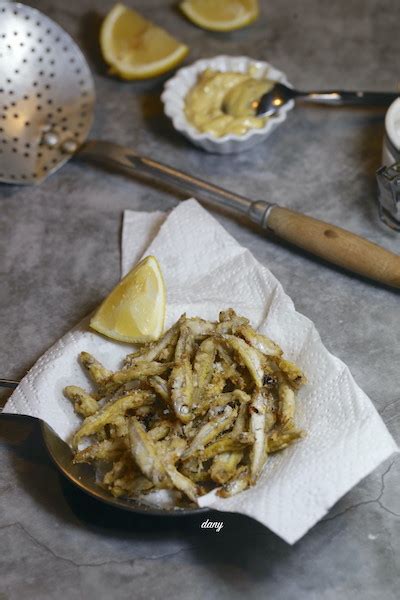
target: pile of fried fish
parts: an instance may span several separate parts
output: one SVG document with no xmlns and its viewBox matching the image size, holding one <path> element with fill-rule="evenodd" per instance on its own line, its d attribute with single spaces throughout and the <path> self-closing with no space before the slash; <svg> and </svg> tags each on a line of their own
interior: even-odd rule
<svg viewBox="0 0 400 600">
<path fill-rule="evenodd" d="M 95 392 L 89 393 L 77 386 L 65 387 L 65 394 L 74 404 L 75 411 L 85 419 L 73 437 L 74 463 L 92 463 L 103 468 L 102 484 L 112 495 L 139 498 L 150 492 L 161 489 L 175 490 L 185 502 L 196 502 L 197 497 L 217 487 L 219 496 L 227 497 L 242 491 L 256 482 L 268 456 L 283 449 L 303 436 L 303 432 L 295 427 L 295 391 L 305 383 L 305 376 L 297 365 L 283 358 L 283 352 L 275 342 L 254 330 L 247 319 L 229 309 L 220 313 L 218 322 L 182 316 L 158 341 L 145 345 L 125 358 L 123 368 L 115 372 L 108 370 L 87 352 L 80 353 L 80 360 L 95 386 Z"/>
</svg>

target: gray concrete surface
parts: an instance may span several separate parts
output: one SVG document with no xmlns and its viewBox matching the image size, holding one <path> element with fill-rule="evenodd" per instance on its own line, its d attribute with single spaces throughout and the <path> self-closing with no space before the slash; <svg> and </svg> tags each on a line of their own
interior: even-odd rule
<svg viewBox="0 0 400 600">
<path fill-rule="evenodd" d="M 28 596 L 34 599 L 181 599 L 270 598 L 282 600 L 396 600 L 400 593 L 400 458 L 392 458 L 342 499 L 326 518 L 292 548 L 259 525 L 236 515 L 226 516 L 221 533 L 202 531 L 199 520 L 162 521 L 138 519 L 110 510 L 80 494 L 58 476 L 43 447 L 38 429 L 30 423 L 0 421 L 0 599 L 14 600 Z M 400 237 L 379 224 L 375 203 L 374 170 L 379 166 L 383 131 L 383 111 L 298 107 L 267 142 L 243 155 L 218 157 L 202 153 L 176 134 L 163 114 L 159 99 L 162 82 L 122 83 L 107 76 L 96 43 L 99 18 L 113 3 L 100 0 L 36 0 L 33 4 L 61 24 L 81 44 L 95 74 L 98 99 L 93 135 L 135 147 L 139 151 L 254 198 L 266 198 L 348 228 L 399 253 Z M 166 210 L 176 205 L 178 195 L 73 161 L 39 187 L 29 188 L 0 185 L 1 236 L 0 361 L 2 376 L 21 377 L 41 353 L 97 304 L 118 279 L 121 217 L 123 209 Z M 159 0 L 130 2 L 191 45 L 190 60 L 219 53 L 244 54 L 272 61 L 298 87 L 392 89 L 399 82 L 400 8 L 394 0 L 303 0 L 300 4 L 287 0 L 262 1 L 262 17 L 248 29 L 227 35 L 207 33 L 184 21 L 171 2 Z M 399 294 L 351 276 L 291 250 L 225 215 L 216 215 L 226 228 L 277 276 L 300 310 L 315 322 L 327 347 L 348 364 L 360 386 L 369 394 L 395 438 L 400 441 L 400 326 Z"/>
</svg>

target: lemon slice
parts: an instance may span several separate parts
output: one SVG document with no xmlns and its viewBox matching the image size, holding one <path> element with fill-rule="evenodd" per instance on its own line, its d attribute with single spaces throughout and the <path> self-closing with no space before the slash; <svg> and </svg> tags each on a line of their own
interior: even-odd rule
<svg viewBox="0 0 400 600">
<path fill-rule="evenodd" d="M 258 0 L 185 0 L 180 4 L 180 8 L 187 18 L 195 24 L 205 29 L 215 31 L 230 31 L 244 27 L 256 20 L 259 14 Z"/>
<path fill-rule="evenodd" d="M 123 278 L 102 303 L 90 321 L 90 326 L 97 331 L 115 340 L 135 343 L 152 341 L 158 339 L 163 331 L 166 306 L 166 289 L 159 263 L 154 256 L 148 256 L 140 262 Z"/>
<path fill-rule="evenodd" d="M 100 44 L 102 53 L 105 60 L 111 67 L 111 72 L 127 80 L 150 78 L 164 73 L 173 68 L 183 60 L 188 52 L 188 47 L 180 42 L 163 29 L 146 20 L 137 12 L 118 2 L 107 15 L 102 25 L 100 35 Z"/>
</svg>

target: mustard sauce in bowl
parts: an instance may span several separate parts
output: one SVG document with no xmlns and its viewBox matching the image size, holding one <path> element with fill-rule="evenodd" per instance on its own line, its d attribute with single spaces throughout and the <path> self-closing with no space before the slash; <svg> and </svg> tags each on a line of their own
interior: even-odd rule
<svg viewBox="0 0 400 600">
<path fill-rule="evenodd" d="M 189 91 L 185 99 L 185 114 L 187 119 L 198 131 L 208 133 L 216 137 L 222 137 L 229 134 L 243 135 L 251 129 L 259 129 L 265 126 L 269 117 L 256 117 L 253 102 L 271 89 L 275 82 L 265 78 L 256 78 L 257 69 L 250 67 L 247 73 L 228 71 L 222 72 L 209 68 L 199 74 L 197 82 Z"/>
</svg>

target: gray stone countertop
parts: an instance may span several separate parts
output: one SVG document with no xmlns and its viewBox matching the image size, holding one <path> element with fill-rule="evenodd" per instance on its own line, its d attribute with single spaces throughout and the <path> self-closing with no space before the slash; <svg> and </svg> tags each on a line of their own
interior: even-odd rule
<svg viewBox="0 0 400 600">
<path fill-rule="evenodd" d="M 137 518 L 110 509 L 79 493 L 61 478 L 47 456 L 36 425 L 7 421 L 0 423 L 0 599 L 11 600 L 27 597 L 42 600 L 57 598 L 176 599 L 272 598 L 281 600 L 398 599 L 400 586 L 400 460 L 394 456 L 352 490 L 293 548 L 254 521 L 235 515 L 226 515 L 221 533 L 200 529 L 201 519 L 163 520 Z M 345 227 L 399 253 L 400 237 L 378 223 L 374 172 L 380 164 L 384 111 L 297 107 L 266 143 L 236 157 L 204 154 L 175 132 L 163 113 L 159 98 L 163 82 L 124 83 L 108 77 L 100 58 L 96 40 L 100 17 L 113 3 L 108 0 L 38 0 L 31 3 L 61 24 L 80 44 L 94 72 L 98 99 L 93 136 L 132 146 L 143 153 L 248 196 L 268 199 Z M 177 194 L 73 161 L 38 187 L 0 186 L 1 236 L 0 375 L 19 379 L 45 350 L 99 302 L 118 280 L 121 220 L 123 209 L 167 210 L 178 204 Z M 138 0 L 130 3 L 191 45 L 190 61 L 219 54 L 244 54 L 273 62 L 299 88 L 393 89 L 399 80 L 400 6 L 392 0 L 344 0 L 262 1 L 262 17 L 249 28 L 230 34 L 213 34 L 196 28 L 179 15 L 173 3 L 165 0 Z M 356 380 L 371 398 L 395 439 L 400 440 L 400 323 L 399 294 L 330 267 L 274 241 L 226 215 L 214 214 L 229 232 L 275 274 L 300 311 L 314 321 L 327 348 L 348 364 Z"/>
</svg>

